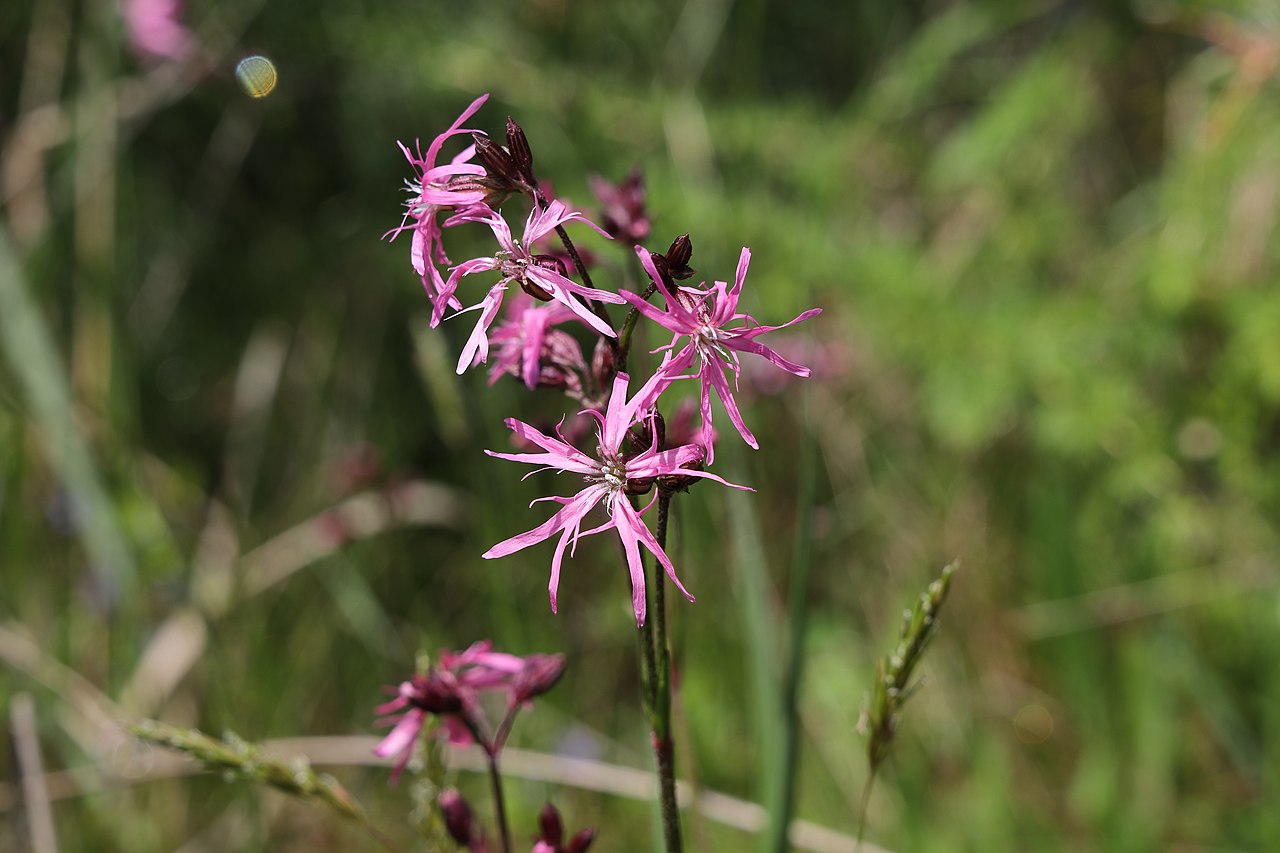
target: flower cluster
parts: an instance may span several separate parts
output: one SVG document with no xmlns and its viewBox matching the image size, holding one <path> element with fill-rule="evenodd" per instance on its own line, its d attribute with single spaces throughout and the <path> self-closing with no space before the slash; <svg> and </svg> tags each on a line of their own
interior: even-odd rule
<svg viewBox="0 0 1280 853">
<path fill-rule="evenodd" d="M 814 308 L 779 326 L 764 325 L 739 308 L 751 255 L 744 246 L 733 279 L 695 287 L 681 283 L 693 277 L 691 240 L 683 234 L 662 254 L 643 246 L 652 230 L 641 173 L 634 171 L 617 187 L 595 177 L 591 186 L 603 206 L 599 225 L 562 199 L 551 198 L 536 176 L 530 143 L 517 123 L 508 117 L 504 147 L 480 131 L 462 129 L 488 98 L 477 98 L 421 155 L 400 145 L 415 171 L 404 219 L 388 236 L 412 231 L 410 261 L 432 300 L 431 324 L 473 311 L 479 314 L 456 362 L 458 373 L 491 360 L 489 382 L 509 373 L 529 387 L 561 390 L 581 406 L 580 413 L 595 421 L 595 436 L 557 426 L 552 435 L 514 418 L 505 421 L 527 453 L 488 452 L 492 456 L 579 476 L 583 485 L 574 495 L 540 498 L 560 506 L 544 523 L 492 546 L 483 557 L 500 558 L 555 536 L 549 590 L 552 609 L 556 609 L 561 565 L 581 537 L 612 529 L 625 552 L 637 624 L 646 620 L 646 591 L 641 549 L 647 550 L 681 591 L 693 601 L 643 517 L 657 499 L 705 479 L 742 489 L 703 469 L 713 463 L 716 440 L 711 398 L 718 397 L 737 433 L 752 449 L 759 446 L 737 404 L 742 354 L 755 355 L 791 375 L 806 378 L 810 371 L 760 342 L 759 337 L 818 315 Z M 566 226 L 588 230 L 635 251 L 643 292 L 598 287 Z M 634 393 L 625 368 L 637 322 L 642 317 L 671 338 L 660 366 Z M 669 442 L 659 404 L 665 392 L 685 381 L 698 383 L 700 425 L 685 443 Z M 495 244 L 491 254 L 452 263 L 443 249 L 443 230 L 467 224 L 487 226 Z M 501 205 L 514 197 L 526 198 L 529 208 L 518 239 Z M 467 133 L 470 141 L 447 165 L 436 165 L 445 144 Z M 495 274 L 497 279 L 467 297 L 471 278 Z M 578 340 L 581 335 L 595 335 L 594 352 L 588 361 Z M 604 507 L 606 522 L 583 529 L 594 508 Z M 609 316 L 609 305 L 629 312 L 620 324 Z M 642 507 L 638 499 L 656 487 L 658 494 Z M 564 250 L 547 245 L 554 235 Z M 496 323 L 506 301 L 505 321 Z"/>
<path fill-rule="evenodd" d="M 460 652 L 444 651 L 424 675 L 415 675 L 395 688 L 396 698 L 376 708 L 378 714 L 385 715 L 383 722 L 395 727 L 375 748 L 375 754 L 384 758 L 397 757 L 392 781 L 398 777 L 412 754 L 414 744 L 429 719 L 437 718 L 441 724 L 437 730 L 452 743 L 462 745 L 477 743 L 492 756 L 501 751 L 517 711 L 553 687 L 563 673 L 563 656 L 535 654 L 524 657 L 493 651 L 490 641 L 481 641 Z M 481 692 L 506 693 L 506 715 L 496 730 L 491 727 L 480 701 Z"/>
</svg>

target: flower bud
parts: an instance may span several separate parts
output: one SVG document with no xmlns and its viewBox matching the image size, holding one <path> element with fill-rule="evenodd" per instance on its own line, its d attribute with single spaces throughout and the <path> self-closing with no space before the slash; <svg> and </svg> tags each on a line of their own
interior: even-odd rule
<svg viewBox="0 0 1280 853">
<path fill-rule="evenodd" d="M 692 276 L 695 271 L 688 266 L 692 255 L 692 245 L 688 233 L 676 237 L 664 256 L 669 273 L 677 280 L 683 280 Z"/>
<path fill-rule="evenodd" d="M 513 118 L 507 116 L 506 133 L 510 156 L 519 176 L 523 181 L 531 186 L 536 186 L 536 181 L 532 169 L 533 157 L 526 137 L 523 131 Z"/>
<path fill-rule="evenodd" d="M 445 789 L 438 797 L 437 802 L 445 821 L 445 826 L 450 838 L 460 845 L 470 847 L 474 833 L 474 818 L 473 813 L 466 801 L 456 789 Z"/>
<path fill-rule="evenodd" d="M 558 255 L 546 253 L 542 254 L 533 255 L 533 261 L 539 266 L 557 273 L 567 278 L 568 276 L 568 268 L 563 254 Z"/>
<path fill-rule="evenodd" d="M 472 136 L 475 146 L 475 158 L 485 170 L 486 174 L 482 177 L 470 176 L 459 176 L 455 183 L 461 188 L 473 187 L 483 189 L 486 193 L 486 203 L 495 208 L 510 195 L 523 192 L 530 191 L 530 186 L 521 173 L 519 166 L 508 151 L 490 140 L 486 135 L 474 132 Z"/>
<path fill-rule="evenodd" d="M 624 488 L 625 493 L 632 496 L 641 496 L 647 494 L 652 488 L 655 482 L 655 478 L 650 477 L 638 479 L 628 479 Z"/>
<path fill-rule="evenodd" d="M 594 841 L 597 832 L 595 828 L 587 828 L 580 831 L 573 836 L 565 847 L 566 853 L 585 853 Z"/>
<path fill-rule="evenodd" d="M 558 810 L 548 801 L 542 809 L 539 816 L 540 834 L 541 840 L 557 848 L 560 846 L 563 836 L 563 826 Z"/>
<path fill-rule="evenodd" d="M 550 302 L 553 298 L 552 294 L 540 286 L 526 278 L 521 278 L 519 281 L 521 289 L 530 296 L 539 301 L 544 302 Z"/>
</svg>

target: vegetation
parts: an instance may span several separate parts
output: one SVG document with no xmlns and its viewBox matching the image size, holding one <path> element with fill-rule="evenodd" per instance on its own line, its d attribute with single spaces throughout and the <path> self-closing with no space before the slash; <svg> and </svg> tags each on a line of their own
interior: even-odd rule
<svg viewBox="0 0 1280 853">
<path fill-rule="evenodd" d="M 36 732 L 7 716 L 0 761 L 12 768 L 24 738 L 38 740 L 62 850 L 380 849 L 360 828 L 277 793 L 160 763 L 112 720 L 150 718 L 261 744 L 299 736 L 375 736 L 373 705 L 427 653 L 487 638 L 512 653 L 564 652 L 566 675 L 513 734 L 510 747 L 648 769 L 627 578 L 610 543 L 586 541 L 565 568 L 556 616 L 546 604 L 548 545 L 486 562 L 483 549 L 539 521 L 525 506 L 544 491 L 481 452 L 508 447 L 502 417 L 541 404 L 520 385 L 452 371 L 469 327 L 426 328 L 430 309 L 400 243 L 377 240 L 399 222 L 406 164 L 394 140 L 430 139 L 482 91 L 493 95 L 484 115 L 517 117 L 557 194 L 589 208 L 588 172 L 616 180 L 643 165 L 657 250 L 690 231 L 699 279 L 731 277 L 741 245 L 751 246 L 752 314 L 780 322 L 815 304 L 825 309 L 792 338 L 816 376 L 778 388 L 753 381 L 752 428 L 770 453 L 725 448 L 723 463 L 754 496 L 703 488 L 673 511 L 670 551 L 697 603 L 670 596 L 678 769 L 700 789 L 768 802 L 785 753 L 784 670 L 800 659 L 795 817 L 854 836 L 868 771 L 866 739 L 854 729 L 903 614 L 948 561 L 963 564 L 870 798 L 865 838 L 894 851 L 1277 849 L 1280 764 L 1280 234 L 1280 19 L 1268 1 L 682 2 L 187 3 L 202 55 L 195 63 L 145 62 L 129 52 L 115 4 L 27 0 L 0 14 L 3 227 L 0 248 L 0 707 L 31 693 Z M 652 809 L 601 784 L 554 782 L 508 758 L 507 806 L 519 844 L 551 796 L 571 827 L 599 827 L 595 850 L 619 850 L 654 833 Z M 334 744 L 308 754 L 387 836 L 407 845 L 413 792 Z M 689 850 L 741 850 L 768 836 L 752 812 L 735 827 L 694 811 L 685 817 Z M 269 96 L 248 98 L 233 69 L 248 54 L 269 56 L 280 77 Z M 0 785 L 0 821 L 26 825 L 16 772 Z M 464 770 L 453 781 L 483 811 L 485 776 Z M 808 566 L 800 607 L 789 579 L 799 559 Z M 599 240 L 588 247 L 620 271 L 623 261 Z"/>
</svg>

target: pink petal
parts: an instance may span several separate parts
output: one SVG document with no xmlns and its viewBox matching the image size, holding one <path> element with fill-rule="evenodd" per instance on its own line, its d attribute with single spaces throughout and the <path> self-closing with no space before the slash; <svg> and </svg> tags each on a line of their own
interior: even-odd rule
<svg viewBox="0 0 1280 853">
<path fill-rule="evenodd" d="M 591 486 L 580 492 L 544 523 L 524 533 L 516 535 L 493 546 L 481 556 L 486 560 L 509 555 L 546 539 L 567 525 L 575 523 L 603 496 L 604 486 Z"/>
<path fill-rule="evenodd" d="M 731 421 L 746 443 L 754 449 L 758 449 L 758 444 L 754 436 L 746 426 L 738 409 L 733 392 L 728 385 L 723 372 L 718 366 L 709 364 L 704 367 L 703 374 L 704 383 L 709 382 L 713 386 L 724 405 Z"/>
<path fill-rule="evenodd" d="M 481 304 L 481 316 L 466 344 L 459 359 L 456 372 L 460 375 L 477 360 L 484 363 L 487 359 L 488 349 L 487 331 L 497 314 L 507 286 L 505 280 L 493 287 Z"/>
<path fill-rule="evenodd" d="M 381 740 L 373 750 L 374 754 L 384 758 L 399 754 L 410 749 L 423 726 L 425 715 L 420 709 L 414 709 L 407 713 L 385 738 Z"/>
<path fill-rule="evenodd" d="M 487 100 L 489 96 L 487 92 L 477 98 L 460 114 L 458 118 L 446 131 L 435 138 L 429 147 L 426 155 L 423 159 L 428 166 L 433 166 L 440 149 L 445 141 L 450 137 L 456 134 L 470 132 L 461 128 L 462 123 L 471 117 Z"/>
</svg>

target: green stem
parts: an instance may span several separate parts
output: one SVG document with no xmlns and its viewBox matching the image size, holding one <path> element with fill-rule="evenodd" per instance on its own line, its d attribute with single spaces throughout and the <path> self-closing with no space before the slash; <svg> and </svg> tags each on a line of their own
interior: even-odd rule
<svg viewBox="0 0 1280 853">
<path fill-rule="evenodd" d="M 876 776 L 876 769 L 872 768 L 865 782 L 859 806 L 855 853 L 861 850 L 865 829 L 870 797 Z"/>
<path fill-rule="evenodd" d="M 618 335 L 615 361 L 618 372 L 625 372 L 633 333 L 639 317 L 639 310 L 632 307 L 626 316 L 621 330 Z M 657 290 L 656 284 L 651 283 L 641 294 L 641 298 L 647 301 Z"/>
<path fill-rule="evenodd" d="M 496 751 L 486 749 L 488 760 L 488 767 L 493 793 L 496 820 L 502 844 L 502 853 L 511 853 L 511 842 L 505 812 L 505 808 L 500 774 L 498 768 Z"/>
<path fill-rule="evenodd" d="M 674 748 L 671 733 L 671 691 L 670 664 L 665 613 L 665 573 L 655 560 L 654 573 L 654 621 L 656 625 L 656 642 L 657 666 L 653 720 L 653 739 L 659 777 L 660 801 L 667 853 L 680 853 L 682 844 L 674 762 Z M 670 505 L 673 493 L 660 490 L 658 501 L 658 513 L 656 538 L 660 548 L 665 552 L 667 537 Z"/>
</svg>

